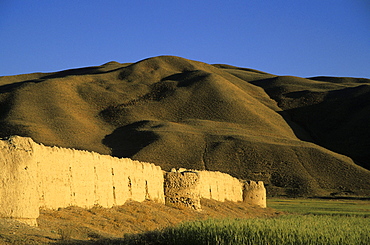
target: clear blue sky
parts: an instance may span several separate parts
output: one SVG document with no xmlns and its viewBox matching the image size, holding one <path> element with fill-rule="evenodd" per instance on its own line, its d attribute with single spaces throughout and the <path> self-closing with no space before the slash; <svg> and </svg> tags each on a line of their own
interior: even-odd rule
<svg viewBox="0 0 370 245">
<path fill-rule="evenodd" d="M 213 64 L 220 63 L 256 69 L 280 75 L 292 75 L 304 77 L 320 75 L 362 77 L 370 78 L 370 0 L 364 0 L 208 0 L 188 0 L 182 1 L 168 0 L 5 0 L 0 0 L 0 76 L 37 72 L 47 72 L 102 64 L 114 60 L 122 63 L 139 61 L 145 58 L 161 55 L 174 55 Z"/>
</svg>

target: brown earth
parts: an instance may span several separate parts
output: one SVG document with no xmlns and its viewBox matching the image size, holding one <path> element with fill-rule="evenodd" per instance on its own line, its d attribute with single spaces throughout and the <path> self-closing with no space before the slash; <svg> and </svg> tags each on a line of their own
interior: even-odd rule
<svg viewBox="0 0 370 245">
<path fill-rule="evenodd" d="M 111 62 L 101 66 L 69 70 L 49 74 L 39 73 L 4 77 L 0 77 L 0 137 L 14 135 L 29 136 L 39 143 L 82 149 L 155 163 L 165 170 L 177 167 L 223 171 L 241 179 L 264 180 L 269 195 L 326 195 L 333 194 L 370 195 L 369 149 L 370 145 L 370 79 L 317 77 L 309 79 L 274 75 L 250 69 L 223 65 L 212 65 L 171 56 L 161 56 L 130 64 Z"/>
<path fill-rule="evenodd" d="M 221 202 L 205 199 L 201 199 L 202 211 L 198 212 L 190 209 L 181 209 L 174 207 L 170 207 L 150 201 L 146 201 L 142 203 L 136 202 L 128 202 L 124 205 L 106 209 L 108 208 L 95 207 L 90 209 L 86 209 L 75 207 L 62 208 L 54 211 L 50 210 L 41 210 L 40 216 L 37 220 L 40 225 L 37 227 L 33 227 L 11 220 L 0 219 L 0 244 L 20 244 L 18 245 L 42 244 L 118 244 L 126 234 L 130 234 L 141 233 L 174 225 L 185 221 L 206 219 L 211 218 L 254 218 L 259 217 L 263 218 L 274 217 L 283 213 L 269 208 L 265 209 L 239 202 Z"/>
</svg>

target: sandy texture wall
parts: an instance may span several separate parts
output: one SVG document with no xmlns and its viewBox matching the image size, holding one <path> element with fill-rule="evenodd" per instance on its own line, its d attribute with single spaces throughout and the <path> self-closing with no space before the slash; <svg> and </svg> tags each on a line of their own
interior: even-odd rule
<svg viewBox="0 0 370 245">
<path fill-rule="evenodd" d="M 128 159 L 121 159 L 90 152 L 54 147 L 48 147 L 37 144 L 29 138 L 14 136 L 6 140 L 0 140 L 0 217 L 12 218 L 20 220 L 30 224 L 36 224 L 36 219 L 39 214 L 39 207 L 50 208 L 54 209 L 74 205 L 84 207 L 91 207 L 95 205 L 110 207 L 123 204 L 128 200 L 142 201 L 149 199 L 164 203 L 163 180 L 163 172 L 160 167 L 153 164 L 135 161 Z"/>
<path fill-rule="evenodd" d="M 245 181 L 243 191 L 243 201 L 253 205 L 256 205 L 261 207 L 266 208 L 267 204 L 266 203 L 266 190 L 262 181 Z"/>
<path fill-rule="evenodd" d="M 16 219 L 31 225 L 36 225 L 36 219 L 39 215 L 39 208 L 38 204 L 39 198 L 37 190 L 37 178 L 35 178 L 37 172 L 37 168 L 33 160 L 33 141 L 28 138 L 13 137 L 7 141 L 0 141 L 0 218 L 11 218 Z"/>
<path fill-rule="evenodd" d="M 200 187 L 200 194 L 202 198 L 215 199 L 213 200 L 223 201 L 227 200 L 232 201 L 242 201 L 243 184 L 236 178 L 224 173 L 220 172 L 203 171 L 199 171 Z"/>
<path fill-rule="evenodd" d="M 196 209 L 201 209 L 200 198 L 206 198 L 221 201 L 243 201 L 266 208 L 266 191 L 262 182 L 242 182 L 227 174 L 219 172 L 188 170 L 184 169 L 174 170 L 169 173 L 163 172 L 160 167 L 150 163 L 135 161 L 125 158 L 121 159 L 97 153 L 56 147 L 49 147 L 37 144 L 30 139 L 12 135 L 8 140 L 0 140 L 0 217 L 17 219 L 28 224 L 36 225 L 36 219 L 39 214 L 39 207 L 54 209 L 73 205 L 87 208 L 97 205 L 104 207 L 110 207 L 123 204 L 128 200 L 142 201 L 149 199 L 173 205 L 180 205 Z"/>
<path fill-rule="evenodd" d="M 240 180 L 229 175 L 221 172 L 189 170 L 181 168 L 177 170 L 172 169 L 171 173 L 167 173 L 165 179 L 165 187 L 166 203 L 187 202 L 193 202 L 199 198 L 213 199 L 219 201 L 223 201 L 227 200 L 236 202 L 243 201 L 247 203 L 265 208 L 266 206 L 266 190 L 262 181 L 248 181 Z M 184 206 L 192 206 L 185 203 Z"/>
<path fill-rule="evenodd" d="M 244 183 L 240 182 L 238 179 L 231 176 L 225 173 L 215 171 L 207 171 L 189 170 L 181 168 L 178 170 L 172 170 L 172 172 L 183 173 L 196 173 L 199 179 L 196 186 L 192 186 L 192 189 L 187 191 L 193 191 L 198 192 L 201 198 L 213 199 L 219 201 L 223 201 L 227 200 L 232 201 L 243 201 L 243 187 Z"/>
<path fill-rule="evenodd" d="M 160 167 L 153 164 L 136 161 L 126 158 L 121 159 L 99 154 L 93 152 L 81 151 L 70 149 L 37 145 L 35 148 L 35 159 L 37 164 L 39 185 L 40 199 L 40 206 L 48 208 L 55 208 L 73 205 L 84 207 L 91 207 L 95 205 L 99 205 L 105 207 L 111 207 L 115 205 L 122 205 L 128 200 L 142 201 L 149 199 L 164 203 L 163 182 L 163 172 Z"/>
<path fill-rule="evenodd" d="M 191 208 L 197 210 L 201 210 L 200 197 L 200 185 L 199 176 L 197 172 L 191 171 L 187 171 L 179 172 L 174 171 L 165 173 L 164 183 L 164 187 L 165 199 L 166 205 L 178 207 L 184 207 Z"/>
</svg>

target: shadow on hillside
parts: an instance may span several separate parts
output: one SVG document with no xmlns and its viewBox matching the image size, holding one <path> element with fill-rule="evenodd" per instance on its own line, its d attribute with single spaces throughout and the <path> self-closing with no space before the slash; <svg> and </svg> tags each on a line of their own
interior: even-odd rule
<svg viewBox="0 0 370 245">
<path fill-rule="evenodd" d="M 302 125 L 294 121 L 294 120 L 290 114 L 285 110 L 281 110 L 283 111 L 277 111 L 290 127 L 293 131 L 295 135 L 298 139 L 316 144 L 317 139 L 315 137 L 309 130 Z M 271 77 L 273 78 L 259 79 L 261 80 L 250 81 L 250 83 L 256 86 L 263 88 L 268 96 L 273 100 L 277 102 L 278 106 L 281 107 L 279 104 L 281 99 L 281 94 L 284 93 L 284 89 L 279 87 L 271 88 L 270 85 L 271 84 L 275 81 L 276 77 Z M 298 98 L 305 92 L 299 91 L 300 92 L 291 94 L 292 97 Z"/>
<path fill-rule="evenodd" d="M 270 98 L 276 101 L 283 111 L 278 113 L 284 118 L 295 134 L 300 140 L 311 142 L 337 153 L 345 155 L 353 159 L 355 163 L 367 169 L 370 169 L 369 161 L 370 157 L 368 150 L 370 131 L 368 126 L 370 121 L 370 92 L 369 79 L 351 78 L 319 77 L 309 78 L 312 80 L 328 82 L 335 84 L 342 83 L 351 83 L 357 86 L 329 88 L 320 92 L 315 91 L 313 84 L 311 88 L 303 88 L 298 91 L 288 91 L 281 83 L 274 84 L 278 78 L 270 78 L 258 80 L 249 83 L 263 88 Z"/>
<path fill-rule="evenodd" d="M 285 111 L 280 111 L 282 112 L 278 112 L 281 116 L 286 122 L 293 131 L 296 137 L 301 140 L 304 141 L 314 143 L 316 144 L 317 142 L 316 137 L 306 128 L 303 125 L 299 124 L 292 120 L 291 116 Z"/>
<path fill-rule="evenodd" d="M 174 81 L 178 82 L 178 87 L 189 87 L 210 76 L 212 74 L 207 72 L 199 70 L 194 70 L 196 71 L 185 71 L 168 76 L 162 79 L 162 81 L 168 81 L 166 80 Z"/>
<path fill-rule="evenodd" d="M 17 82 L 9 84 L 1 85 L 0 88 L 0 94 L 1 94 L 14 91 L 15 89 L 19 88 L 24 85 L 28 83 L 38 83 L 44 81 L 41 79 L 34 79 L 32 80 L 28 80 L 20 82 Z"/>
<path fill-rule="evenodd" d="M 42 82 L 48 79 L 59 78 L 61 78 L 69 76 L 76 76 L 94 74 L 103 74 L 113 72 L 121 69 L 125 67 L 121 67 L 110 70 L 104 71 L 101 71 L 102 67 L 98 66 L 97 67 L 93 67 L 79 68 L 66 70 L 49 74 L 36 79 L 22 81 L 9 84 L 1 85 L 0 88 L 0 94 L 14 91 L 15 89 L 19 88 L 24 85 L 30 83 L 37 83 Z"/>
<path fill-rule="evenodd" d="M 146 121 L 139 121 L 116 129 L 109 135 L 105 136 L 102 143 L 112 149 L 112 156 L 118 157 L 129 158 L 133 156 L 146 146 L 154 142 L 158 139 L 158 136 L 154 133 L 150 131 L 144 131 L 139 129 L 148 122 Z"/>
<path fill-rule="evenodd" d="M 45 76 L 44 76 L 39 79 L 63 78 L 61 77 L 72 76 L 82 75 L 97 74 L 103 74 L 116 71 L 121 69 L 122 67 L 117 68 L 110 70 L 104 71 L 100 70 L 103 68 L 101 66 L 98 66 L 94 67 L 90 67 L 71 69 L 58 72 Z"/>
<path fill-rule="evenodd" d="M 298 125 L 307 132 L 313 138 L 312 142 L 332 151 L 345 155 L 353 159 L 356 164 L 369 170 L 370 166 L 369 162 L 370 156 L 368 149 L 370 133 L 369 123 L 370 121 L 370 86 L 366 85 L 346 88 L 328 92 L 324 101 L 318 103 L 286 110 L 283 113 L 289 116 L 294 123 Z"/>
</svg>

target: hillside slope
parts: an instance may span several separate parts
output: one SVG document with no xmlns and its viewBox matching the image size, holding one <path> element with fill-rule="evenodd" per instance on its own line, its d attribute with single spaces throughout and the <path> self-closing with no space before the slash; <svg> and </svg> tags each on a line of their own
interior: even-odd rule
<svg viewBox="0 0 370 245">
<path fill-rule="evenodd" d="M 40 73 L 7 77 L 0 77 L 0 138 L 15 134 L 32 137 L 36 142 L 80 149 L 156 163 L 166 170 L 176 167 L 224 171 L 238 178 L 264 180 L 271 194 L 276 193 L 320 195 L 340 192 L 362 194 L 370 189 L 370 171 L 358 166 L 347 156 L 338 154 L 333 151 L 351 156 L 365 167 L 370 160 L 365 149 L 369 149 L 369 112 L 369 102 L 366 97 L 370 83 L 365 79 L 314 78 L 310 79 L 277 76 L 254 70 L 223 65 L 212 65 L 170 56 L 162 56 L 148 59 L 132 64 L 122 64 L 111 62 L 101 66 L 77 69 L 45 74 Z M 348 96 L 341 100 L 341 92 Z M 338 103 L 346 104 L 338 108 Z"/>
<path fill-rule="evenodd" d="M 277 77 L 253 81 L 252 83 L 265 89 L 269 96 L 278 102 L 279 107 L 284 111 L 289 118 L 303 127 L 310 135 L 314 142 L 326 148 L 351 157 L 358 164 L 370 170 L 370 125 L 370 80 L 359 78 L 348 78 L 316 77 L 308 79 L 293 77 Z"/>
</svg>

